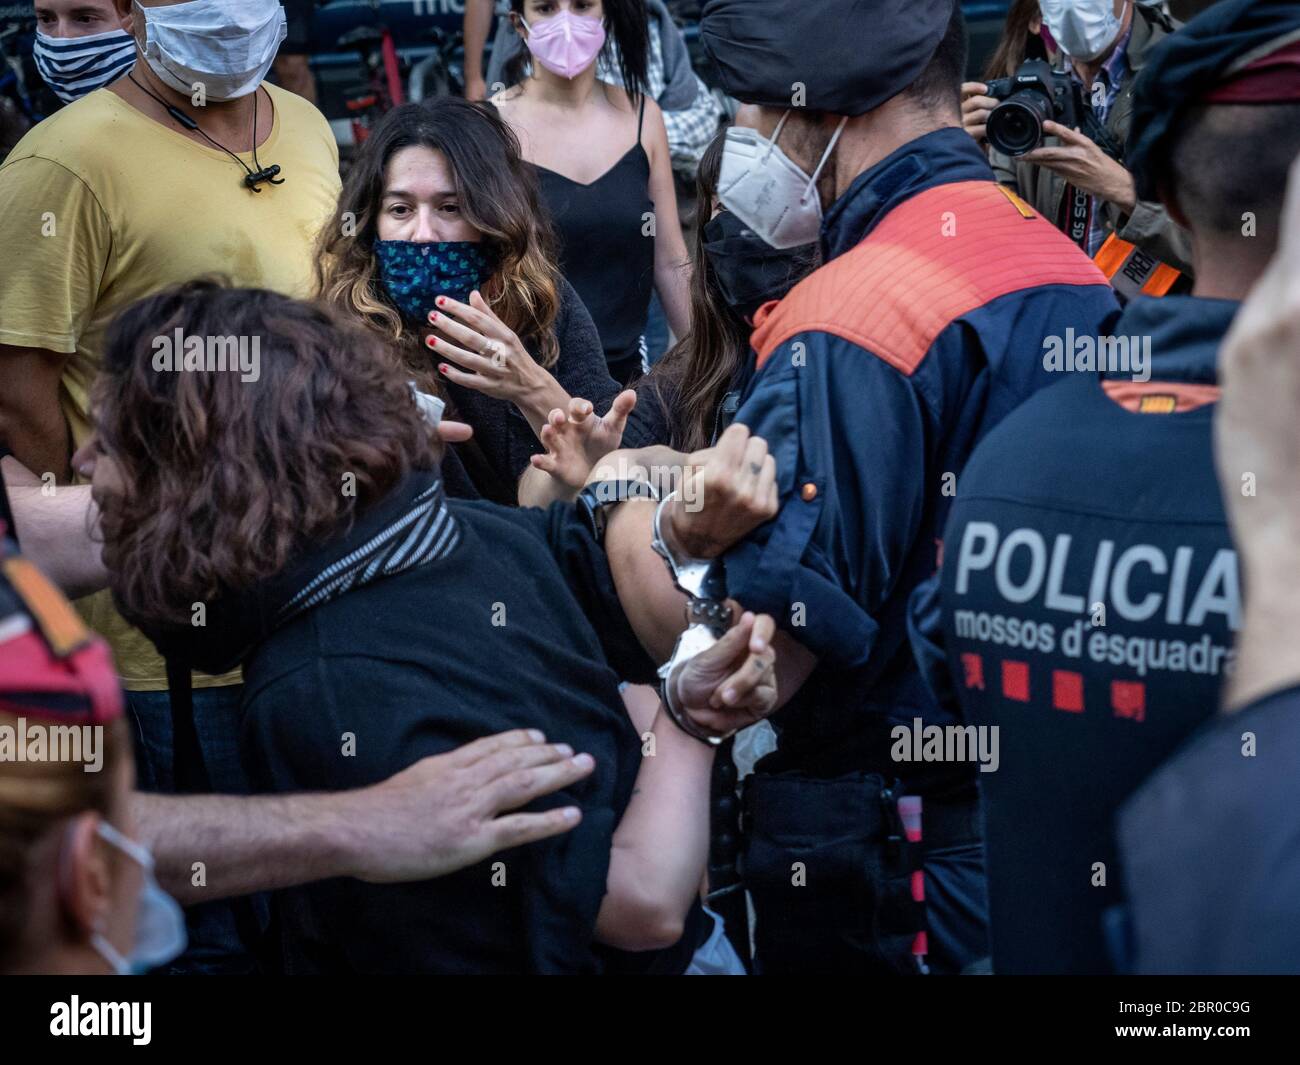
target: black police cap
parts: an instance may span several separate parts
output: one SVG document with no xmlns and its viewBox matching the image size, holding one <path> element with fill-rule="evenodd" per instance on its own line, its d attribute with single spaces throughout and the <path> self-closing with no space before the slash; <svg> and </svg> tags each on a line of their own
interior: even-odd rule
<svg viewBox="0 0 1300 1065">
<path fill-rule="evenodd" d="M 913 83 L 933 56 L 954 13 L 954 0 L 705 0 L 699 29 L 705 50 L 716 65 L 724 91 L 745 103 L 784 108 L 799 105 L 836 114 L 856 116 L 874 109 Z"/>
<path fill-rule="evenodd" d="M 1220 0 L 1163 40 L 1152 50 L 1135 83 L 1131 128 L 1125 153 L 1125 164 L 1134 176 L 1138 197 L 1143 200 L 1156 200 L 1179 122 L 1187 110 L 1205 100 L 1239 60 L 1300 34 L 1300 4 L 1293 0 Z"/>
</svg>

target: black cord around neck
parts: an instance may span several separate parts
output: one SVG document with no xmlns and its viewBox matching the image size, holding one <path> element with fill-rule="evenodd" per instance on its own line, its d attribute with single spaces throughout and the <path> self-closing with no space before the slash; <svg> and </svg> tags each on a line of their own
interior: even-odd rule
<svg viewBox="0 0 1300 1065">
<path fill-rule="evenodd" d="M 238 155 L 206 133 L 194 118 L 168 102 L 135 79 L 132 71 L 126 75 L 138 88 L 164 107 L 167 113 L 184 128 L 197 132 L 207 141 L 233 158 L 247 172 L 243 183 L 252 191 L 258 194 L 262 190 L 256 186 L 263 180 L 275 185 L 284 184 L 284 179 L 277 177 L 281 168 L 275 164 L 262 168 L 257 153 L 258 88 L 254 90 L 252 153 L 256 170 L 251 169 Z M 271 100 L 273 124 L 274 120 L 274 101 Z"/>
</svg>

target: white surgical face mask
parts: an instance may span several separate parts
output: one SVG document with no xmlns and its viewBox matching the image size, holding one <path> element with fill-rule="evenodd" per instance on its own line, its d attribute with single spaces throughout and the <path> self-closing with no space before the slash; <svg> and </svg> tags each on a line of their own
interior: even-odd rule
<svg viewBox="0 0 1300 1065">
<path fill-rule="evenodd" d="M 1115 16 L 1113 0 L 1039 0 L 1043 19 L 1053 37 L 1068 56 L 1085 62 L 1095 59 L 1106 51 L 1120 35 L 1123 19 L 1123 8 L 1119 16 Z"/>
<path fill-rule="evenodd" d="M 97 833 L 106 841 L 116 847 L 142 866 L 144 881 L 140 896 L 134 939 L 129 956 L 122 955 L 105 936 L 98 932 L 91 934 L 91 945 L 119 975 L 139 974 L 172 960 L 184 951 L 187 939 L 184 917 L 179 905 L 159 887 L 155 879 L 153 858 L 147 848 L 126 836 L 102 820 Z"/>
<path fill-rule="evenodd" d="M 191 0 L 185 3 L 159 8 L 135 6 L 136 18 L 144 20 L 144 57 L 153 71 L 170 87 L 189 96 L 201 85 L 208 100 L 227 101 L 252 93 L 264 79 L 287 32 L 286 15 L 277 0 Z"/>
<path fill-rule="evenodd" d="M 785 249 L 815 242 L 819 239 L 822 217 L 822 207 L 815 183 L 831 155 L 848 118 L 843 118 L 812 175 L 806 173 L 777 147 L 777 140 L 790 112 L 786 111 L 769 141 L 752 128 L 732 127 L 727 130 L 719 175 L 718 196 L 725 207 L 736 215 L 755 235 L 774 248 Z"/>
</svg>

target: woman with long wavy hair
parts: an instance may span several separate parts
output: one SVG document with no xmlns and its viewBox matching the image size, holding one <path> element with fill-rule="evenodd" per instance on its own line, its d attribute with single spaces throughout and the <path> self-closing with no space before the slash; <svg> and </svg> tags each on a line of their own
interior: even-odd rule
<svg viewBox="0 0 1300 1065">
<path fill-rule="evenodd" d="M 454 416 L 474 427 L 474 440 L 457 446 L 443 469 L 449 493 L 458 496 L 483 496 L 499 502 L 515 502 L 519 477 L 540 447 L 537 436 L 551 409 L 566 406 L 571 395 L 584 396 L 604 412 L 619 389 L 607 372 L 598 335 L 583 304 L 556 268 L 553 238 L 539 204 L 535 175 L 521 160 L 515 136 L 490 108 L 451 97 L 391 110 L 366 140 L 346 178 L 335 215 L 320 236 L 317 275 L 319 297 L 384 338 L 419 388 L 445 398 Z"/>
</svg>

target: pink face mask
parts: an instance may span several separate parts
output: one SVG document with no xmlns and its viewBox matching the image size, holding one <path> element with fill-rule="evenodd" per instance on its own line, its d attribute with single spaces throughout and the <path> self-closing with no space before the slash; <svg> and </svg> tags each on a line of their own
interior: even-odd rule
<svg viewBox="0 0 1300 1065">
<path fill-rule="evenodd" d="M 594 17 L 576 16 L 562 9 L 557 15 L 535 22 L 528 26 L 527 47 L 540 64 L 557 75 L 571 79 L 591 65 L 603 47 L 606 37 L 602 20 Z"/>
</svg>

